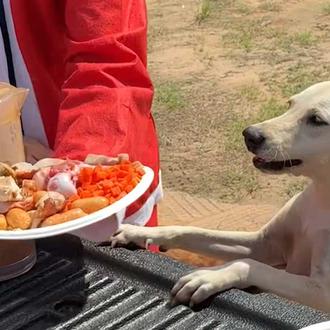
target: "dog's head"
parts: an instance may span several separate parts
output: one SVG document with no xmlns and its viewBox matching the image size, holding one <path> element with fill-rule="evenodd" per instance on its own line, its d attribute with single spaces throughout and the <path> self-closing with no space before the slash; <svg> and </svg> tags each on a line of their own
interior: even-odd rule
<svg viewBox="0 0 330 330">
<path fill-rule="evenodd" d="M 297 175 L 305 175 L 313 178 L 321 172 L 325 170 L 329 171 L 330 161 L 330 81 L 314 84 L 302 92 L 290 98 L 289 103 L 289 110 L 281 116 L 250 126 L 243 131 L 246 145 L 249 151 L 255 154 L 253 161 L 255 167 L 265 172 L 278 173 L 288 172 Z"/>
</svg>

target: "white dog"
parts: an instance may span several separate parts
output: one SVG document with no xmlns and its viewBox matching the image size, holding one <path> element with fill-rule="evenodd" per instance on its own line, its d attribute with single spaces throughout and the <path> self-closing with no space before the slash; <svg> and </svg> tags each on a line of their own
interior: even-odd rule
<svg viewBox="0 0 330 330">
<path fill-rule="evenodd" d="M 330 81 L 317 84 L 294 96 L 289 101 L 289 110 L 281 116 L 249 127 L 243 132 L 247 148 L 256 155 L 253 160 L 254 166 L 265 172 L 276 173 L 290 173 L 309 177 L 313 181 L 305 190 L 294 197 L 274 216 L 269 223 L 257 232 L 227 232 L 190 227 L 174 226 L 148 228 L 125 225 L 111 238 L 112 245 L 133 243 L 143 246 L 149 241 L 165 249 L 178 248 L 224 259 L 229 262 L 224 265 L 195 271 L 181 278 L 172 289 L 174 303 L 188 303 L 192 306 L 201 302 L 215 293 L 234 287 L 241 288 L 256 286 L 261 289 L 330 313 Z"/>
</svg>

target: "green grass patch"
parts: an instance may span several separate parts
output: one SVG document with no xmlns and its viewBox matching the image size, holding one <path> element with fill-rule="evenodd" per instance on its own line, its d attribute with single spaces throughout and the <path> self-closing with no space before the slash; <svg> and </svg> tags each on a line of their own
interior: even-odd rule
<svg viewBox="0 0 330 330">
<path fill-rule="evenodd" d="M 247 86 L 243 86 L 239 92 L 241 97 L 242 97 L 248 101 L 249 102 L 255 102 L 259 100 L 261 96 L 262 93 L 261 92 L 258 88 L 257 86 L 251 85 L 245 85 Z"/>
<path fill-rule="evenodd" d="M 279 31 L 269 26 L 264 26 L 265 22 L 264 18 L 260 18 L 262 19 L 250 20 L 252 19 L 242 20 L 237 19 L 236 22 L 230 22 L 225 26 L 228 32 L 223 35 L 222 40 L 225 46 L 237 48 L 245 50 L 246 52 L 250 52 L 255 49 L 268 49 L 269 40 L 276 38 Z"/>
<path fill-rule="evenodd" d="M 247 195 L 252 193 L 256 191 L 260 187 L 257 179 L 256 172 L 254 171 L 252 166 L 250 166 L 249 169 L 237 167 L 235 167 L 225 170 L 223 174 L 220 179 L 222 185 L 226 188 L 227 192 L 221 196 L 225 200 L 227 199 L 233 201 L 238 201 Z"/>
<path fill-rule="evenodd" d="M 305 180 L 301 181 L 295 182 L 294 183 L 290 183 L 287 187 L 285 191 L 286 195 L 290 198 L 291 198 L 297 194 L 298 193 L 302 191 L 303 191 L 306 186 L 308 182 Z"/>
<path fill-rule="evenodd" d="M 301 47 L 309 47 L 315 45 L 317 42 L 317 38 L 309 31 L 304 31 L 306 32 L 302 32 L 294 34 L 293 39 L 294 42 Z"/>
<path fill-rule="evenodd" d="M 248 28 L 240 27 L 238 30 L 231 32 L 226 33 L 223 37 L 223 42 L 224 40 L 225 45 L 231 45 L 237 48 L 243 49 L 246 53 L 251 52 L 254 46 L 254 40 L 255 34 L 252 28 Z"/>
<path fill-rule="evenodd" d="M 258 8 L 264 11 L 277 12 L 279 12 L 281 7 L 280 6 L 277 2 L 272 0 L 267 0 L 269 1 L 263 1 L 263 3 L 259 5 L 259 7 Z"/>
<path fill-rule="evenodd" d="M 181 89 L 177 84 L 173 83 L 166 83 L 164 84 L 160 84 L 160 85 L 156 87 L 155 96 L 155 100 L 156 104 L 161 105 L 165 107 L 169 110 L 173 111 L 181 109 L 184 105 L 184 97 Z"/>
<path fill-rule="evenodd" d="M 241 152 L 245 149 L 243 141 L 242 132 L 248 125 L 251 122 L 247 119 L 245 119 L 237 117 L 238 118 L 233 118 L 230 124 L 229 124 L 225 133 L 225 147 L 226 153 L 234 153 Z"/>
<path fill-rule="evenodd" d="M 282 103 L 278 101 L 274 98 L 270 98 L 266 103 L 262 104 L 260 109 L 257 115 L 254 119 L 255 122 L 261 122 L 281 115 L 287 110 L 287 106 L 283 105 Z"/>
<path fill-rule="evenodd" d="M 234 6 L 234 10 L 239 13 L 245 15 L 250 14 L 252 10 L 251 9 L 244 1 L 235 1 Z"/>
<path fill-rule="evenodd" d="M 274 38 L 274 47 L 276 51 L 276 49 L 280 49 L 283 51 L 287 52 L 291 52 L 294 44 L 292 36 L 288 35 L 286 32 L 282 31 L 278 31 Z"/>
<path fill-rule="evenodd" d="M 330 2 L 328 2 L 324 4 L 323 5 L 321 9 L 323 14 L 326 15 L 330 15 Z"/>
<path fill-rule="evenodd" d="M 302 64 L 299 63 L 289 68 L 287 72 L 287 76 L 284 83 L 281 84 L 281 90 L 284 97 L 289 97 L 298 93 L 302 91 L 308 87 L 322 80 L 320 77 L 320 72 L 313 70 L 313 71 L 309 68 Z"/>
<path fill-rule="evenodd" d="M 308 48 L 316 45 L 318 41 L 318 38 L 312 34 L 313 33 L 308 31 L 297 33 L 296 33 L 292 35 L 289 34 L 284 31 L 276 31 L 278 32 L 274 34 L 274 49 L 279 48 L 287 52 L 288 52 L 292 53 L 293 49 L 298 48 L 295 50 L 299 50 L 299 48 Z"/>
<path fill-rule="evenodd" d="M 201 0 L 200 5 L 199 3 L 198 11 L 196 15 L 196 21 L 199 25 L 200 24 L 204 21 L 210 16 L 211 8 L 210 0 Z"/>
</svg>

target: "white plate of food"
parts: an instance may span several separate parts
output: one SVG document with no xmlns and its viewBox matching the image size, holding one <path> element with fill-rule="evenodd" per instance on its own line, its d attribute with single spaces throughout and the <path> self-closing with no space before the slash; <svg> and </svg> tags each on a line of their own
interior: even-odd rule
<svg viewBox="0 0 330 330">
<path fill-rule="evenodd" d="M 120 155 L 116 158 L 106 159 L 102 156 L 91 156 L 86 158 L 85 162 L 55 159 L 45 159 L 34 165 L 22 163 L 10 167 L 0 162 L 0 240 L 26 240 L 42 238 L 68 233 L 72 233 L 84 238 L 101 241 L 108 237 L 118 228 L 117 215 L 121 213 L 147 191 L 153 181 L 154 175 L 153 170 L 136 162 L 129 162 L 127 155 Z M 101 161 L 103 165 L 94 165 Z"/>
</svg>

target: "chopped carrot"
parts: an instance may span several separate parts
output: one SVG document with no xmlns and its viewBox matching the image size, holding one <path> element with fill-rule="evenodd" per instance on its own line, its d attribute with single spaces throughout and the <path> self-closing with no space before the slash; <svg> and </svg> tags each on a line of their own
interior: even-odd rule
<svg viewBox="0 0 330 330">
<path fill-rule="evenodd" d="M 134 187 L 130 184 L 128 186 L 127 184 L 125 191 L 128 193 L 133 190 Z"/>
<path fill-rule="evenodd" d="M 123 160 L 118 164 L 110 166 L 104 166 L 98 165 L 94 167 L 85 167 L 81 169 L 78 178 L 78 184 L 77 195 L 71 196 L 68 200 L 65 209 L 69 209 L 74 201 L 81 198 L 104 196 L 108 199 L 110 204 L 111 204 L 120 199 L 133 190 L 135 186 L 139 183 L 142 177 L 145 173 L 142 164 L 139 162 L 132 162 L 128 160 Z"/>
<path fill-rule="evenodd" d="M 133 186 L 134 188 L 139 182 L 138 178 L 133 178 L 131 182 L 131 183 Z"/>
<path fill-rule="evenodd" d="M 104 191 L 100 190 L 97 190 L 93 192 L 93 195 L 94 197 L 101 196 L 101 197 L 104 196 Z"/>
<path fill-rule="evenodd" d="M 117 200 L 113 197 L 112 197 L 107 198 L 109 199 L 109 203 L 112 204 Z"/>
<path fill-rule="evenodd" d="M 85 167 L 80 170 L 79 177 L 78 179 L 83 183 L 91 183 L 92 181 L 92 177 L 94 169 L 93 168 Z"/>
<path fill-rule="evenodd" d="M 117 186 L 113 186 L 115 187 L 111 188 L 111 192 L 114 197 L 117 197 L 121 192 L 120 188 Z"/>
<path fill-rule="evenodd" d="M 92 192 L 85 190 L 80 194 L 81 199 L 82 198 L 84 198 L 93 197 L 93 196 Z"/>
<path fill-rule="evenodd" d="M 124 198 L 123 197 L 126 195 L 128 194 L 124 191 L 123 191 L 119 194 L 118 199 Z"/>
<path fill-rule="evenodd" d="M 108 179 L 109 180 L 105 180 L 101 182 L 101 183 L 103 187 L 104 188 L 108 189 L 114 186 L 114 182 L 113 181 Z"/>
</svg>

